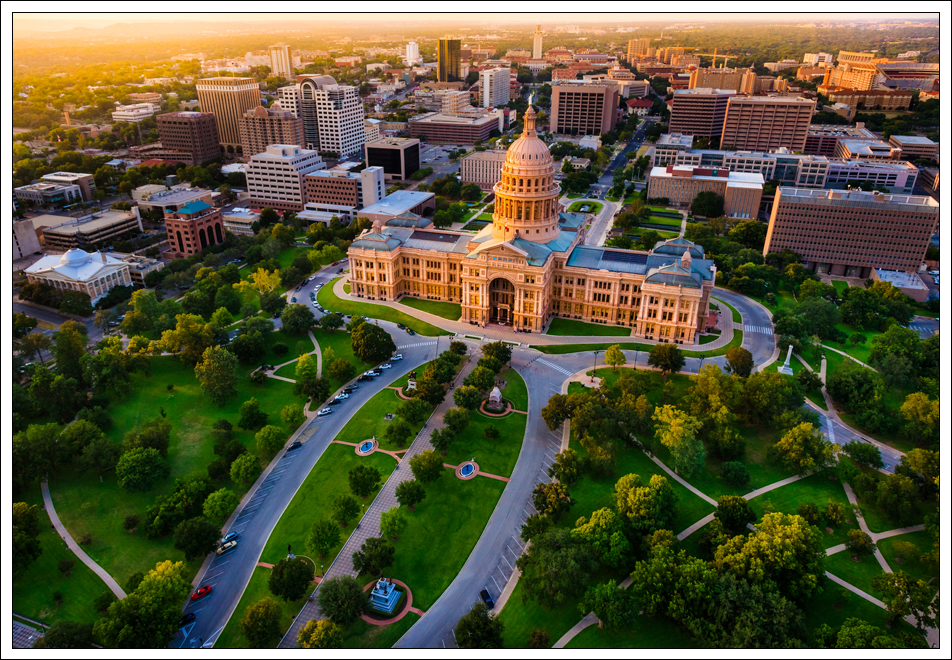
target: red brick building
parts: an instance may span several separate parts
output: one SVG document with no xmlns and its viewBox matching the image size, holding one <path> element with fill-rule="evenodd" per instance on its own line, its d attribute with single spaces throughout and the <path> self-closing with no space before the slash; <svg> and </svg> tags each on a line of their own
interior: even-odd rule
<svg viewBox="0 0 952 660">
<path fill-rule="evenodd" d="M 181 258 L 199 253 L 207 247 L 224 242 L 224 230 L 221 209 L 217 209 L 202 201 L 194 201 L 173 212 L 166 212 L 165 221 L 170 248 L 162 255 L 168 258 Z"/>
</svg>

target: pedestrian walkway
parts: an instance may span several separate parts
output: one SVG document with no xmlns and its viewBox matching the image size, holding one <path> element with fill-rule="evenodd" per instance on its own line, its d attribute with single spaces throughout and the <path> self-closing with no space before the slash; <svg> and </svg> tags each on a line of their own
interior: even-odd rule
<svg viewBox="0 0 952 660">
<path fill-rule="evenodd" d="M 55 511 L 49 490 L 47 481 L 42 481 L 41 486 L 42 494 L 46 511 L 58 535 L 64 540 L 71 551 L 98 576 L 102 579 L 113 593 L 120 599 L 125 598 L 126 594 L 113 577 L 86 554 L 74 540 L 62 524 Z"/>
<path fill-rule="evenodd" d="M 693 493 L 713 506 L 717 507 L 717 501 L 706 495 L 683 479 L 656 457 L 648 452 L 645 452 L 648 457 L 676 481 Z"/>
<path fill-rule="evenodd" d="M 597 625 L 599 623 L 599 619 L 593 613 L 589 613 L 559 639 L 551 648 L 563 649 L 567 643 L 583 630 L 593 625 Z"/>
<path fill-rule="evenodd" d="M 873 539 L 874 547 L 874 555 L 877 561 L 885 573 L 892 573 L 893 571 L 881 553 L 876 543 L 878 539 L 874 538 L 866 522 L 858 505 L 857 499 L 854 492 L 848 483 L 844 481 L 843 486 L 848 499 L 854 510 L 860 529 Z"/>
<path fill-rule="evenodd" d="M 850 355 L 846 353 L 841 350 L 823 344 L 823 348 L 832 351 L 850 359 L 866 368 L 876 372 L 878 372 L 878 370 Z"/>
<path fill-rule="evenodd" d="M 353 563 L 353 554 L 358 551 L 367 539 L 380 536 L 380 517 L 382 513 L 399 505 L 395 492 L 399 484 L 414 478 L 406 461 L 424 451 L 433 449 L 430 439 L 432 430 L 440 427 L 445 413 L 455 405 L 451 396 L 447 396 L 431 415 L 404 455 L 403 459 L 385 483 L 358 523 L 357 527 L 345 543 L 340 552 L 325 574 L 325 579 L 342 576 L 357 576 Z M 301 628 L 310 620 L 322 618 L 316 598 L 307 602 L 279 644 L 279 648 L 294 648 Z M 451 385 L 455 385 L 463 380 L 476 366 L 476 359 L 469 359 Z"/>
<path fill-rule="evenodd" d="M 12 648 L 28 649 L 33 647 L 36 640 L 44 636 L 44 631 L 28 626 L 13 619 L 12 624 Z"/>
</svg>

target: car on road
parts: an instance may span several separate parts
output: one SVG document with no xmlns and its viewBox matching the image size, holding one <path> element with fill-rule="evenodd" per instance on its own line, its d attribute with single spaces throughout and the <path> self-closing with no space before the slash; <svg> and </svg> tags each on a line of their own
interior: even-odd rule
<svg viewBox="0 0 952 660">
<path fill-rule="evenodd" d="M 404 329 L 407 327 L 402 324 L 403 323 L 398 323 L 397 326 L 400 329 Z"/>
<path fill-rule="evenodd" d="M 297 298 L 296 297 L 292 297 L 291 303 L 295 303 L 297 302 Z"/>
<path fill-rule="evenodd" d="M 195 613 L 188 613 L 181 618 L 179 624 L 180 629 L 192 623 L 197 619 Z"/>
<path fill-rule="evenodd" d="M 355 385 L 351 385 L 344 388 L 343 392 L 350 394 L 356 392 L 359 388 L 359 386 Z"/>
<path fill-rule="evenodd" d="M 334 400 L 345 400 L 349 398 L 349 394 L 345 392 L 342 392 L 336 396 Z"/>
<path fill-rule="evenodd" d="M 236 549 L 238 545 L 237 541 L 233 540 L 221 545 L 216 551 L 217 556 L 221 556 Z"/>
<path fill-rule="evenodd" d="M 343 272 L 344 268 L 341 268 L 337 270 L 338 274 L 344 273 Z"/>
<path fill-rule="evenodd" d="M 315 276 L 309 276 L 306 281 L 309 282 L 313 281 L 315 278 Z"/>
<path fill-rule="evenodd" d="M 412 336 L 416 334 L 411 328 L 407 328 L 405 329 L 407 333 L 408 334 Z"/>
<path fill-rule="evenodd" d="M 369 375 L 375 377 L 382 375 L 382 371 L 378 368 L 378 369 L 371 370 L 368 374 Z"/>
<path fill-rule="evenodd" d="M 493 599 L 487 589 L 483 589 L 480 593 L 480 597 L 485 604 L 488 610 L 492 610 L 495 604 Z"/>
<path fill-rule="evenodd" d="M 330 406 L 334 406 L 339 405 L 343 403 L 343 401 L 335 398 L 335 399 L 329 401 L 327 405 Z"/>
<path fill-rule="evenodd" d="M 366 374 L 364 374 L 357 378 L 357 382 L 365 382 L 372 381 L 373 377 Z"/>
<path fill-rule="evenodd" d="M 219 542 L 219 545 L 224 545 L 224 544 L 234 540 L 237 540 L 239 536 L 237 532 L 230 532 L 223 537 Z"/>
<path fill-rule="evenodd" d="M 208 595 L 212 592 L 212 586 L 206 585 L 201 587 L 197 590 L 191 595 L 190 600 L 194 602 L 201 599 Z"/>
<path fill-rule="evenodd" d="M 399 361 L 403 359 L 403 358 L 402 354 L 396 354 L 390 358 L 391 362 L 395 361 Z"/>
<path fill-rule="evenodd" d="M 318 308 L 319 306 L 317 302 L 316 301 L 312 301 L 314 302 L 312 303 L 314 308 Z"/>
<path fill-rule="evenodd" d="M 287 452 L 293 451 L 300 448 L 303 444 L 299 441 L 296 441 L 287 447 Z"/>
<path fill-rule="evenodd" d="M 328 415 L 329 415 L 334 411 L 330 408 L 326 407 L 324 408 L 318 412 L 318 416 L 320 417 Z"/>
<path fill-rule="evenodd" d="M 390 362 L 381 364 L 379 368 L 382 369 L 389 369 L 393 366 Z"/>
</svg>

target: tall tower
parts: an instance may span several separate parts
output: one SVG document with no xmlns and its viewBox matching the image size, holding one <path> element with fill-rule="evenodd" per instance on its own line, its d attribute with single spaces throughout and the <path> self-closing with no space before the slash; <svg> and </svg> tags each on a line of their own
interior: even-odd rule
<svg viewBox="0 0 952 660">
<path fill-rule="evenodd" d="M 548 242 L 558 237 L 558 202 L 560 190 L 554 179 L 554 165 L 548 146 L 535 134 L 536 114 L 531 105 L 524 116 L 524 133 L 508 149 L 500 180 L 494 187 L 496 202 L 493 217 L 493 237 L 507 241 L 519 238 L 535 242 Z"/>
<path fill-rule="evenodd" d="M 439 82 L 458 82 L 461 78 L 460 74 L 461 54 L 461 42 L 457 39 L 444 38 L 438 40 L 438 62 L 437 73 Z"/>
<path fill-rule="evenodd" d="M 235 77 L 220 77 L 200 80 L 196 83 L 197 98 L 202 112 L 210 112 L 214 114 L 220 142 L 223 146 L 237 147 L 241 144 L 238 124 L 245 111 L 261 106 L 259 87 L 255 78 Z"/>
<path fill-rule="evenodd" d="M 541 29 L 541 25 L 537 25 L 536 30 L 533 35 L 533 59 L 541 59 L 543 55 L 542 47 L 543 35 Z"/>
<path fill-rule="evenodd" d="M 292 63 L 289 46 L 282 44 L 269 46 L 269 50 L 271 61 L 271 72 L 273 76 L 279 76 L 291 81 L 294 77 Z"/>
</svg>

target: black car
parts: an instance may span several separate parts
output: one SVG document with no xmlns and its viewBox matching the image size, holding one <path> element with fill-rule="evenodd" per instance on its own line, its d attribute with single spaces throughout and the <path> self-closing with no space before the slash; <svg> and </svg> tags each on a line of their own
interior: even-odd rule
<svg viewBox="0 0 952 660">
<path fill-rule="evenodd" d="M 194 622 L 196 619 L 196 614 L 190 612 L 182 617 L 180 621 L 179 628 L 182 628 L 189 624 Z"/>
<path fill-rule="evenodd" d="M 487 589 L 483 589 L 480 593 L 481 600 L 486 604 L 487 609 L 492 610 L 495 604 L 493 599 Z"/>
<path fill-rule="evenodd" d="M 406 332 L 410 335 L 412 336 L 416 334 L 411 328 L 406 328 Z"/>
<path fill-rule="evenodd" d="M 402 323 L 398 323 L 397 326 L 400 329 L 405 329 L 405 327 Z"/>
<path fill-rule="evenodd" d="M 332 399 L 326 404 L 329 406 L 339 405 L 344 402 L 343 401 L 343 400 L 336 399 Z"/>
<path fill-rule="evenodd" d="M 359 389 L 357 385 L 353 385 L 346 387 L 342 391 L 349 394 L 355 392 Z"/>
<path fill-rule="evenodd" d="M 294 441 L 287 449 L 288 452 L 295 450 L 301 447 L 302 443 L 299 441 Z"/>
</svg>

